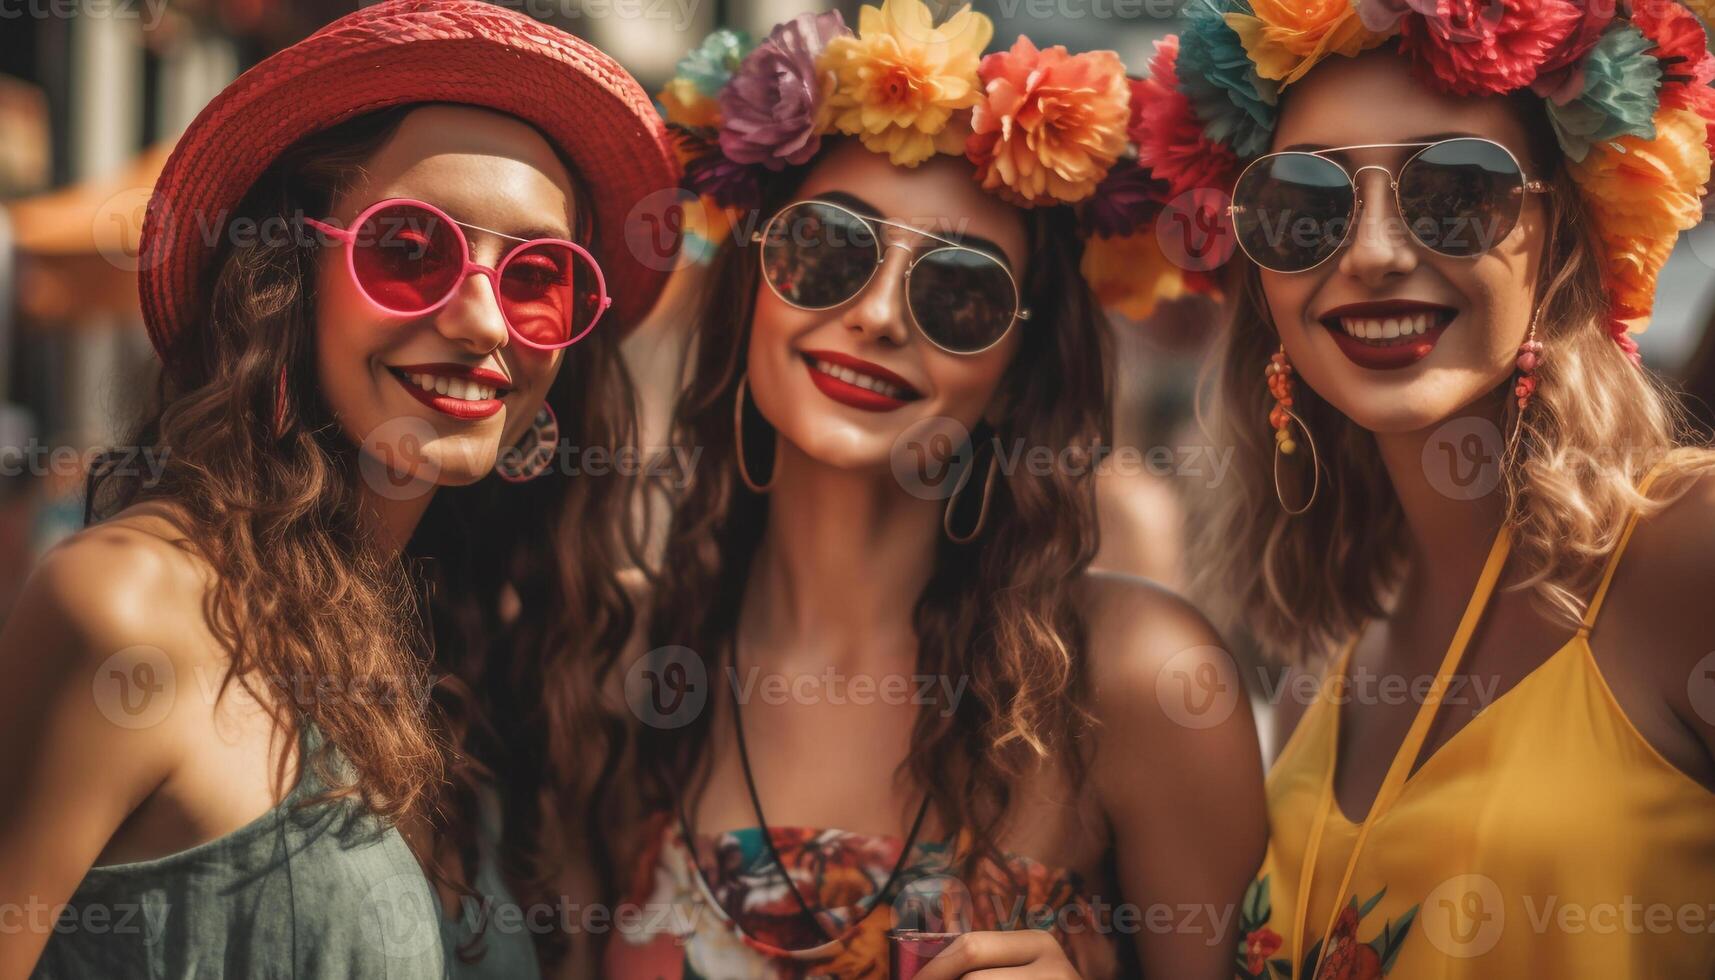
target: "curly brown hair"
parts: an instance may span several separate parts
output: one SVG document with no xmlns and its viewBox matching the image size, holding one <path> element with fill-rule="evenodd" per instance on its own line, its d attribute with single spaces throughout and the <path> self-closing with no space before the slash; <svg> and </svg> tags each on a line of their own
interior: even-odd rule
<svg viewBox="0 0 1715 980">
<path fill-rule="evenodd" d="M 165 452 L 160 479 L 148 482 L 116 467 L 97 467 L 89 480 L 88 515 L 97 520 L 144 501 L 166 501 L 179 516 L 188 546 L 215 571 L 204 614 L 232 660 L 228 678 L 269 706 L 281 731 L 315 727 L 325 743 L 310 763 L 332 789 L 320 799 L 353 795 L 385 820 L 422 822 L 435 832 L 419 856 L 432 876 L 470 898 L 481 833 L 480 792 L 490 786 L 502 797 L 501 869 L 522 902 L 539 898 L 557 883 L 569 851 L 557 805 L 577 766 L 566 702 L 572 663 L 620 645 L 632 630 L 633 608 L 616 572 L 634 562 L 623 534 L 629 478 L 576 474 L 561 466 L 522 486 L 490 477 L 468 487 L 439 488 L 402 555 L 387 555 L 365 533 L 357 447 L 342 433 L 318 386 L 314 346 L 316 249 L 312 235 L 227 241 L 219 255 L 202 330 L 186 331 L 163 357 L 155 401 L 130 442 Z M 307 138 L 284 153 L 254 185 L 233 217 L 295 230 L 297 217 L 323 215 L 417 104 L 370 113 Z M 623 325 L 607 323 L 569 350 L 547 397 L 571 446 L 624 447 L 635 443 L 635 395 L 617 351 Z M 573 236 L 587 243 L 596 232 L 582 206 L 576 208 Z M 579 203 L 590 201 L 574 167 L 562 157 Z M 327 677 L 364 697 L 325 697 Z"/>
<path fill-rule="evenodd" d="M 927 796 L 942 825 L 971 833 L 970 861 L 993 855 L 1020 776 L 1050 758 L 1080 784 L 1087 768 L 1076 739 L 1089 724 L 1085 629 L 1075 591 L 1098 546 L 1093 467 L 1066 467 L 1039 474 L 1023 468 L 997 479 L 985 531 L 967 546 L 940 539 L 930 577 L 912 613 L 921 671 L 969 679 L 968 696 L 919 712 L 900 777 Z M 647 643 L 652 648 L 677 644 L 697 651 L 712 678 L 730 661 L 741 596 L 767 520 L 766 499 L 745 490 L 735 468 L 734 401 L 747 355 L 759 273 L 753 244 L 735 232 L 715 257 L 673 426 L 673 443 L 702 450 L 701 463 L 681 479 L 660 559 L 654 563 Z M 1044 446 L 1076 453 L 1103 445 L 1112 433 L 1108 341 L 1104 317 L 1079 272 L 1083 247 L 1074 215 L 1065 207 L 1025 212 L 1030 261 L 1022 286 L 1025 303 L 1036 312 L 999 387 L 1006 418 L 973 434 L 972 472 L 987 466 L 986 446 Z M 666 811 L 694 795 L 713 720 L 707 710 L 686 727 L 669 730 L 640 726 L 611 711 L 604 734 L 610 764 L 594 783 L 587 818 L 594 827 L 632 821 L 615 815 L 616 782 L 634 768 L 643 811 Z M 770 181 L 759 214 L 772 214 L 793 198 L 814 162 Z M 616 873 L 608 854 L 627 850 L 610 831 L 598 870 L 611 895 Z M 610 658 L 596 680 L 610 678 L 616 661 Z"/>
</svg>

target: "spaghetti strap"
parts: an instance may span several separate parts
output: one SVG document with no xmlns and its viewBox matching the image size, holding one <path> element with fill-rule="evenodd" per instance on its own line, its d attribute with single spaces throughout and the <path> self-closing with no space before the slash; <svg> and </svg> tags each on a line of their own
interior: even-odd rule
<svg viewBox="0 0 1715 980">
<path fill-rule="evenodd" d="M 1641 512 L 1633 511 L 1627 519 L 1626 525 L 1613 551 L 1607 561 L 1601 580 L 1589 603 L 1577 634 L 1587 638 L 1594 626 L 1616 571 L 1641 516 Z M 1638 493 L 1646 495 L 1662 469 L 1658 466 L 1651 469 L 1638 486 Z"/>
</svg>

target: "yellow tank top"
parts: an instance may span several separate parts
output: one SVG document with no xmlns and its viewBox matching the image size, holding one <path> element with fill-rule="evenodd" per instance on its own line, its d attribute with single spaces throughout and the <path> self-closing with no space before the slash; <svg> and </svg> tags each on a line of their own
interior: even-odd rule
<svg viewBox="0 0 1715 980">
<path fill-rule="evenodd" d="M 1272 836 L 1265 863 L 1241 907 L 1237 977 L 1355 980 L 1370 978 L 1715 978 L 1715 795 L 1665 760 L 1628 721 L 1599 671 L 1587 638 L 1637 519 L 1631 518 L 1576 636 L 1436 749 L 1409 779 L 1439 704 L 1493 590 L 1511 546 L 1507 531 L 1500 533 L 1435 681 L 1362 824 L 1343 815 L 1332 791 L 1339 713 L 1329 694 L 1344 687 L 1349 645 L 1273 767 L 1266 782 Z"/>
</svg>

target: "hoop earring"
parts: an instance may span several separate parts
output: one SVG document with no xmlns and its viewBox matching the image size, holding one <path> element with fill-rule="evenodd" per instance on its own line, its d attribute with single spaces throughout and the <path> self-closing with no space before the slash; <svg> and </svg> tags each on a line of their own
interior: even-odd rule
<svg viewBox="0 0 1715 980">
<path fill-rule="evenodd" d="M 983 482 L 982 496 L 976 521 L 970 531 L 962 535 L 953 530 L 953 515 L 965 489 L 970 483 L 971 471 L 969 467 L 946 504 L 943 517 L 943 530 L 949 540 L 955 544 L 962 545 L 972 542 L 979 536 L 985 527 L 990 508 L 992 491 L 998 470 L 997 456 L 991 455 Z"/>
<path fill-rule="evenodd" d="M 742 376 L 737 387 L 733 413 L 734 429 L 735 462 L 741 480 L 748 489 L 757 494 L 766 494 L 771 490 L 774 479 L 774 473 L 771 469 L 766 482 L 759 483 L 751 477 L 747 466 L 743 439 L 744 417 L 744 404 L 748 381 L 748 373 Z M 779 443 L 775 442 L 776 454 Z"/>
<path fill-rule="evenodd" d="M 1265 372 L 1268 389 L 1275 399 L 1275 405 L 1269 416 L 1269 422 L 1274 431 L 1275 443 L 1273 462 L 1273 477 L 1277 498 L 1283 510 L 1290 516 L 1299 516 L 1309 511 L 1319 494 L 1320 476 L 1319 455 L 1313 435 L 1301 418 L 1293 412 L 1293 371 L 1283 346 L 1271 356 Z M 1294 455 L 1298 447 L 1290 432 L 1290 426 L 1295 423 L 1311 450 L 1313 483 L 1309 498 L 1296 509 L 1287 504 L 1282 490 L 1279 466 L 1281 455 Z"/>
<path fill-rule="evenodd" d="M 560 439 L 560 431 L 555 414 L 547 403 L 543 403 L 536 414 L 529 429 L 517 445 L 502 454 L 495 467 L 498 476 L 510 483 L 525 483 L 540 477 L 551 468 Z"/>
</svg>

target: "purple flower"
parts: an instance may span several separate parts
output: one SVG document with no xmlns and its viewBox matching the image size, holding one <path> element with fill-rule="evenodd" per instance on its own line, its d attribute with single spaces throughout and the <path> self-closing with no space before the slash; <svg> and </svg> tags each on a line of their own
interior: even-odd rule
<svg viewBox="0 0 1715 980">
<path fill-rule="evenodd" d="M 760 164 L 773 171 L 807 163 L 821 147 L 818 120 L 821 103 L 816 67 L 818 56 L 833 37 L 850 33 L 837 10 L 818 14 L 806 13 L 779 25 L 744 59 L 718 97 L 723 119 L 719 145 L 728 158 L 738 163 Z"/>
<path fill-rule="evenodd" d="M 1436 15 L 1436 0 L 1355 0 L 1354 5 L 1365 28 L 1373 33 L 1390 34 L 1396 29 L 1403 18 L 1413 12 L 1432 17 Z"/>
<path fill-rule="evenodd" d="M 1123 158 L 1118 160 L 1084 206 L 1082 223 L 1089 233 L 1105 238 L 1126 237 L 1155 219 L 1163 209 L 1169 186 L 1166 181 L 1157 179 L 1133 160 Z"/>
<path fill-rule="evenodd" d="M 761 206 L 761 168 L 731 161 L 713 139 L 712 130 L 694 130 L 672 125 L 670 129 L 678 143 L 684 161 L 682 187 L 699 196 L 709 198 L 719 207 L 752 210 Z"/>
</svg>

